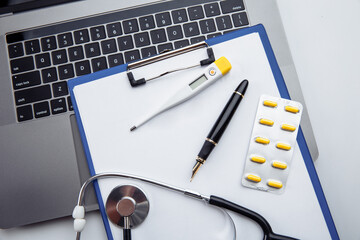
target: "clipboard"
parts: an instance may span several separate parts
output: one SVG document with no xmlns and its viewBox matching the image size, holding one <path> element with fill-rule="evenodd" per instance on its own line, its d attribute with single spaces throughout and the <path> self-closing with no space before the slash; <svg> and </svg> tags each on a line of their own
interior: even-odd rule
<svg viewBox="0 0 360 240">
<path fill-rule="evenodd" d="M 270 222 L 275 232 L 302 239 L 339 239 L 338 235 L 301 128 L 299 131 L 286 191 L 278 196 L 274 194 L 248 189 L 241 185 L 241 180 L 247 148 L 255 114 L 258 98 L 262 93 L 290 99 L 286 86 L 265 30 L 261 24 L 207 40 L 205 44 L 213 48 L 216 57 L 226 56 L 234 67 L 228 75 L 191 100 L 159 116 L 133 133 L 129 131 L 131 124 L 167 98 L 169 92 L 173 91 L 201 71 L 201 67 L 173 74 L 147 85 L 134 88 L 129 84 L 127 73 L 127 64 L 71 80 L 68 84 L 91 175 L 107 171 L 117 171 L 140 175 L 201 192 L 205 194 L 215 194 L 229 199 L 261 214 Z M 133 231 L 133 236 L 138 238 L 177 239 L 231 239 L 233 227 L 223 212 L 165 190 L 143 184 L 136 181 L 132 183 L 146 191 L 150 200 L 150 210 L 148 218 L 140 227 Z M 202 144 L 205 137 L 236 85 L 246 77 L 249 81 L 249 88 L 243 101 L 219 144 L 193 183 L 189 183 L 189 178 L 195 157 Z M 112 188 L 132 181 L 119 179 L 97 181 L 94 185 L 108 239 L 120 239 L 122 231 L 107 220 L 104 203 Z M 207 58 L 206 52 L 198 49 L 147 66 L 143 66 L 134 74 L 140 78 L 152 74 L 156 76 L 165 67 Z M 232 215 L 237 229 L 237 239 L 261 239 L 263 234 L 250 220 Z M 200 222 L 201 226 L 199 232 L 194 226 Z"/>
</svg>

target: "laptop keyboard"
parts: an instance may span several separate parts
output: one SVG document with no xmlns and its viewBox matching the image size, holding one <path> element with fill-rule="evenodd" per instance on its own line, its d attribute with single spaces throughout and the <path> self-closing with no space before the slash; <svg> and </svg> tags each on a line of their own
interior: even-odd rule
<svg viewBox="0 0 360 240">
<path fill-rule="evenodd" d="M 229 0 L 201 3 L 193 6 L 168 9 L 169 3 L 160 3 L 151 7 L 145 7 L 108 14 L 88 18 L 37 29 L 7 35 L 8 51 L 17 118 L 18 122 L 42 118 L 67 112 L 73 110 L 67 85 L 67 80 L 75 77 L 80 76 L 144 58 L 169 50 L 181 48 L 249 25 L 246 11 L 242 0 Z M 141 16 L 136 16 L 136 12 L 146 13 Z M 183 4 L 187 1 L 179 0 L 178 5 Z M 194 4 L 194 0 L 188 2 Z"/>
</svg>

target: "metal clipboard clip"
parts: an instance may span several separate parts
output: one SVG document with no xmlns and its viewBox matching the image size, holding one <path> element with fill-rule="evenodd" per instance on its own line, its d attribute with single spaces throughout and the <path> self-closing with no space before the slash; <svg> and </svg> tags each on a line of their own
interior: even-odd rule
<svg viewBox="0 0 360 240">
<path fill-rule="evenodd" d="M 195 67 L 200 66 L 208 65 L 215 61 L 215 57 L 212 48 L 205 42 L 202 42 L 182 48 L 166 52 L 138 61 L 128 64 L 127 71 L 127 75 L 130 83 L 132 87 L 134 87 L 145 84 L 147 82 L 171 73 Z M 199 49 L 206 47 L 208 58 L 200 61 L 200 63 L 195 65 L 170 70 L 148 79 L 143 78 L 139 79 L 135 79 L 131 70 L 134 69 L 163 60 L 176 56 L 189 52 Z"/>
</svg>

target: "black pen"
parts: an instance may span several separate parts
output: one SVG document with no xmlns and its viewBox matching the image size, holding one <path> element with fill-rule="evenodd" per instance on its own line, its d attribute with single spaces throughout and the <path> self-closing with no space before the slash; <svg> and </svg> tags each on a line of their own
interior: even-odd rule
<svg viewBox="0 0 360 240">
<path fill-rule="evenodd" d="M 231 97 L 212 128 L 205 141 L 196 159 L 196 163 L 193 168 L 192 172 L 192 176 L 190 181 L 192 181 L 194 177 L 200 168 L 202 164 L 204 164 L 210 154 L 219 141 L 230 121 L 242 99 L 246 91 L 248 84 L 248 80 L 243 80 L 235 90 Z"/>
</svg>

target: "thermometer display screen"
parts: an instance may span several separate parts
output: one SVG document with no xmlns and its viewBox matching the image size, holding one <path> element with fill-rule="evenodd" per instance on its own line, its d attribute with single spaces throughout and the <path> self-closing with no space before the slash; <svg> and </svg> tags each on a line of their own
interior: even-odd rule
<svg viewBox="0 0 360 240">
<path fill-rule="evenodd" d="M 194 90 L 207 80 L 207 77 L 204 75 L 202 75 L 191 83 L 189 85 L 192 90 Z"/>
</svg>

